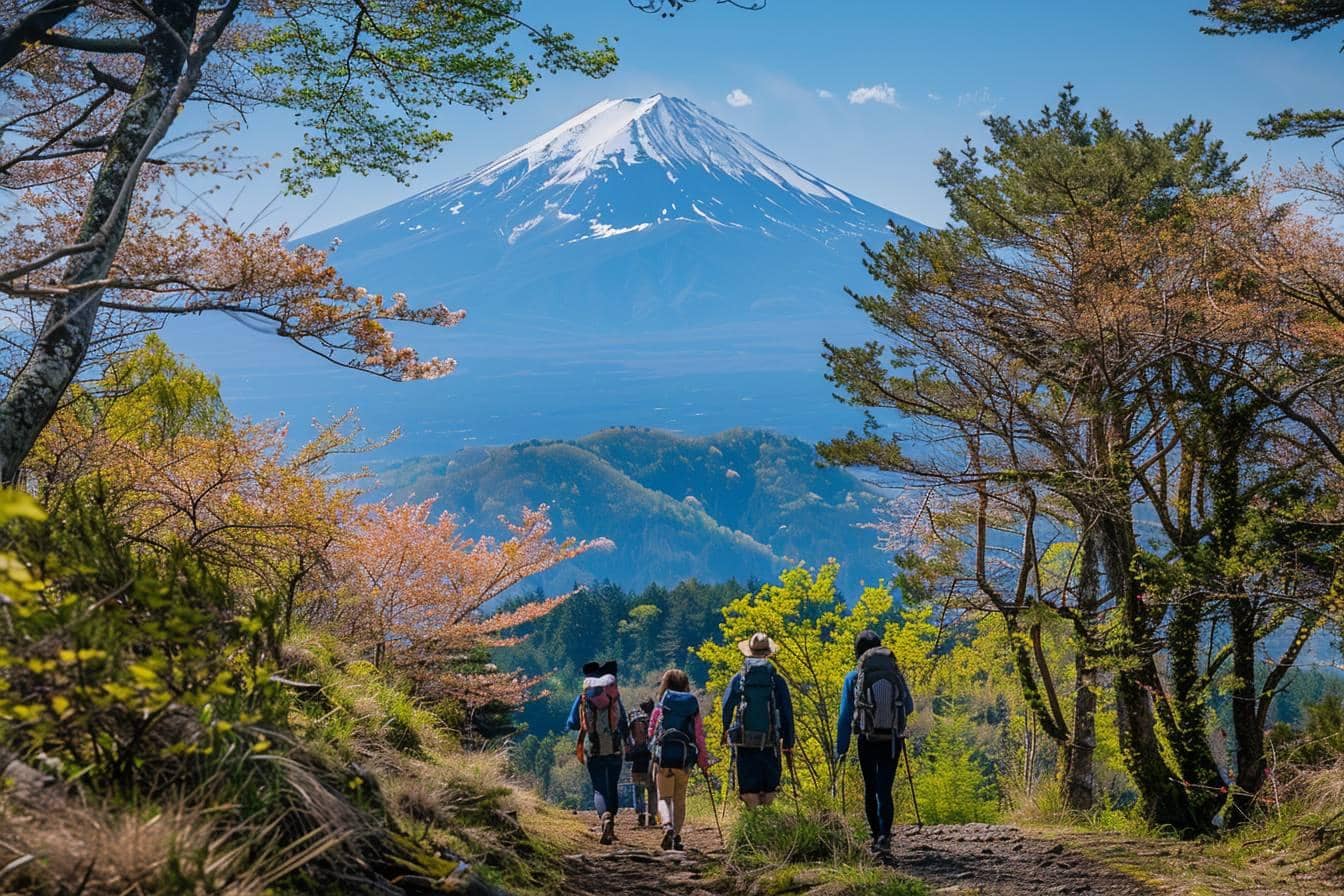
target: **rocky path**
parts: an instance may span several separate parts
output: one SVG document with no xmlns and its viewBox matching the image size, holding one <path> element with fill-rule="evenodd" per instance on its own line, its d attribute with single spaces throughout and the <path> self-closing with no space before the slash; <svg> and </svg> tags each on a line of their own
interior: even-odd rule
<svg viewBox="0 0 1344 896">
<path fill-rule="evenodd" d="M 721 863 L 724 855 L 715 831 L 689 827 L 684 833 L 686 851 L 665 853 L 658 847 L 663 832 L 658 828 L 639 828 L 633 825 L 627 813 L 623 813 L 617 828 L 618 842 L 609 847 L 597 845 L 595 828 L 591 851 L 566 857 L 566 896 L 661 896 L 666 893 L 681 896 L 723 896 L 734 891 L 721 876 L 711 877 L 707 873 L 710 868 Z"/>
<path fill-rule="evenodd" d="M 898 829 L 893 839 L 893 867 L 925 882 L 937 893 L 994 896 L 1045 896 L 1049 894 L 1093 894 L 1119 896 L 1160 892 L 1058 843 L 1035 837 L 1012 826 L 952 825 Z M 618 842 L 609 848 L 595 844 L 587 852 L 566 857 L 566 894 L 573 896 L 640 896 L 660 894 L 679 896 L 725 896 L 752 891 L 744 879 L 723 868 L 724 857 L 714 830 L 690 829 L 685 833 L 687 852 L 664 854 L 658 848 L 659 830 L 634 828 L 627 816 L 618 827 Z"/>
<path fill-rule="evenodd" d="M 930 884 L 937 891 L 950 894 L 960 892 L 1001 896 L 1061 894 L 1098 894 L 1104 896 L 1157 893 L 1133 878 L 1067 848 L 1061 843 L 1034 837 L 1013 826 L 969 824 L 901 828 L 894 832 L 892 855 L 897 868 Z"/>
</svg>

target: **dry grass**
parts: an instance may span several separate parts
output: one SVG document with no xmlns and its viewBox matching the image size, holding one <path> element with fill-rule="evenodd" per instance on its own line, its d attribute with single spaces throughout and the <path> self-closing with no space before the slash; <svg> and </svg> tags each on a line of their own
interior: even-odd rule
<svg viewBox="0 0 1344 896">
<path fill-rule="evenodd" d="M 235 896 L 259 896 L 280 879 L 338 844 L 335 836 L 309 836 L 300 841 L 277 842 L 275 825 L 223 825 L 196 808 L 176 807 L 143 817 L 130 812 L 115 813 L 88 807 L 67 805 L 36 811 L 8 804 L 0 806 L 0 820 L 6 832 L 0 836 L 0 892 L 39 894 L 81 893 L 87 896 L 137 896 L 170 892 L 196 892 Z"/>
</svg>

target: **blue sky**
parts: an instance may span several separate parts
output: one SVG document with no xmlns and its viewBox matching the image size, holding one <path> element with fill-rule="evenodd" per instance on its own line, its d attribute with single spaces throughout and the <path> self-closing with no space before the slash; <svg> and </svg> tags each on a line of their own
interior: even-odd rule
<svg viewBox="0 0 1344 896">
<path fill-rule="evenodd" d="M 492 121 L 471 110 L 446 109 L 439 124 L 454 132 L 456 140 L 407 187 L 385 178 L 342 177 L 303 200 L 279 196 L 274 176 L 252 182 L 236 200 L 237 215 L 245 218 L 272 202 L 262 221 L 312 231 L 369 211 L 482 164 L 604 97 L 664 93 L 686 97 L 745 131 L 789 160 L 862 197 L 935 226 L 946 220 L 946 206 L 933 180 L 930 162 L 940 147 L 958 145 L 965 134 L 982 139 L 984 113 L 1031 115 L 1071 80 L 1088 108 L 1109 107 L 1122 119 L 1160 128 L 1187 114 L 1212 119 L 1233 152 L 1249 154 L 1252 167 L 1319 158 L 1330 149 L 1325 141 L 1261 143 L 1244 136 L 1260 115 L 1288 106 L 1344 105 L 1344 63 L 1338 54 L 1342 34 L 1328 33 L 1300 43 L 1272 35 L 1231 39 L 1201 35 L 1190 0 L 1143 0 L 1129 3 L 1007 2 L 914 3 L 897 0 L 771 0 L 763 11 L 746 12 L 702 0 L 670 20 L 641 14 L 621 0 L 527 0 L 525 16 L 589 37 L 618 35 L 622 64 L 616 73 L 598 82 L 566 74 L 544 80 L 540 91 Z M 286 118 L 271 113 L 257 116 L 238 141 L 244 151 L 262 154 L 293 145 Z"/>
</svg>

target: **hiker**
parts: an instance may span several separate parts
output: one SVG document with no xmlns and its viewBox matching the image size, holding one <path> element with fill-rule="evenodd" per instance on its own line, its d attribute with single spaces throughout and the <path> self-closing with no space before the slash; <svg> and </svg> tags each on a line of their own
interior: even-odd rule
<svg viewBox="0 0 1344 896">
<path fill-rule="evenodd" d="M 894 814 L 893 791 L 901 751 L 904 747 L 906 721 L 913 708 L 913 699 L 892 651 L 882 646 L 878 635 L 869 629 L 858 634 L 855 641 L 856 667 L 847 674 L 842 687 L 836 742 L 837 761 L 843 764 L 853 735 L 857 735 L 857 753 L 864 783 L 864 805 L 871 836 L 870 850 L 878 856 L 889 853 Z"/>
<path fill-rule="evenodd" d="M 615 841 L 614 816 L 619 807 L 619 780 L 623 767 L 625 750 L 629 742 L 628 722 L 616 682 L 617 662 L 609 661 L 603 664 L 589 662 L 583 666 L 583 690 L 575 700 L 568 721 L 568 729 L 580 732 L 575 753 L 589 772 L 594 791 L 594 806 L 601 822 L 601 843 L 607 845 Z"/>
<path fill-rule="evenodd" d="M 742 670 L 734 675 L 723 697 L 722 707 L 723 743 L 732 745 L 737 768 L 739 797 L 749 809 L 772 804 L 780 785 L 782 774 L 781 752 L 791 760 L 795 739 L 794 717 L 788 685 L 776 672 L 769 658 L 777 652 L 778 646 L 765 632 L 758 632 L 738 645 L 745 658 Z"/>
<path fill-rule="evenodd" d="M 670 669 L 662 675 L 657 702 L 649 717 L 653 758 L 655 764 L 658 814 L 664 830 L 661 846 L 663 850 L 684 850 L 681 834 L 686 808 L 686 797 L 690 771 L 696 765 L 707 775 L 709 764 L 709 755 L 705 743 L 703 722 L 698 701 L 691 692 L 687 673 L 678 669 Z"/>
<path fill-rule="evenodd" d="M 631 777 L 634 787 L 634 807 L 637 814 L 637 823 L 639 827 L 653 826 L 657 804 L 656 792 L 650 766 L 652 755 L 650 743 L 651 722 L 650 717 L 656 707 L 653 699 L 647 699 L 629 714 L 630 745 L 626 753 L 626 758 L 631 764 Z"/>
</svg>

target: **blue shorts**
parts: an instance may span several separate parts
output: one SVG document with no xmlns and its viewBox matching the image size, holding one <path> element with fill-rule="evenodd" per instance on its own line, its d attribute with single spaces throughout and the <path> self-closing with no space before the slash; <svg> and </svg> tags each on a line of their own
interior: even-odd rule
<svg viewBox="0 0 1344 896">
<path fill-rule="evenodd" d="M 774 750 L 760 750 L 737 747 L 736 752 L 738 787 L 738 792 L 744 794 L 773 793 L 779 790 L 782 774 L 782 762 L 780 754 Z"/>
</svg>

